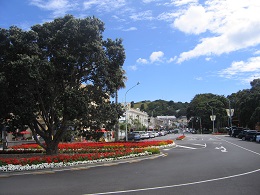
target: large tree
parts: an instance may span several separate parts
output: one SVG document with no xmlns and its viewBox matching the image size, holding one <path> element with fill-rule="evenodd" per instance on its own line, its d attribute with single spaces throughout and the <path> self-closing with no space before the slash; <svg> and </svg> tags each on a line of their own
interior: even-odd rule
<svg viewBox="0 0 260 195">
<path fill-rule="evenodd" d="M 192 122 L 195 128 L 199 128 L 200 123 L 199 125 L 198 121 L 201 120 L 201 122 L 202 128 L 211 129 L 212 129 L 213 125 L 211 120 L 210 115 L 212 115 L 212 110 L 214 115 L 216 115 L 216 119 L 214 122 L 216 128 L 222 127 L 223 125 L 227 120 L 227 115 L 225 109 L 228 108 L 228 100 L 223 96 L 221 96 L 209 93 L 205 93 L 207 94 L 197 94 L 192 100 L 189 105 L 187 109 L 187 118 Z"/>
<path fill-rule="evenodd" d="M 260 122 L 260 79 L 255 79 L 250 83 L 251 85 L 251 89 L 247 89 L 241 90 L 236 93 L 234 93 L 229 96 L 228 97 L 233 105 L 235 110 L 235 119 L 236 119 L 239 126 L 246 127 L 253 129 L 255 129 L 256 124 Z"/>
<path fill-rule="evenodd" d="M 28 125 L 32 131 L 35 139 L 45 149 L 47 154 L 58 154 L 58 144 L 68 128 L 68 125 L 72 124 L 83 127 L 99 128 L 103 123 L 109 126 L 113 126 L 117 121 L 121 111 L 120 106 L 109 101 L 109 97 L 114 95 L 118 89 L 124 86 L 124 72 L 122 68 L 125 58 L 125 54 L 121 39 L 111 40 L 112 39 L 103 40 L 104 23 L 95 17 L 88 17 L 84 19 L 77 19 L 69 14 L 62 18 L 58 18 L 51 22 L 47 22 L 41 25 L 32 26 L 30 31 L 24 31 L 16 27 L 10 27 L 10 29 L 0 29 L 0 83 L 1 89 L 0 96 L 3 103 L 0 108 L 1 118 L 5 119 L 10 112 L 13 115 L 18 116 L 20 123 Z M 37 140 L 37 134 L 45 140 L 46 146 Z"/>
</svg>

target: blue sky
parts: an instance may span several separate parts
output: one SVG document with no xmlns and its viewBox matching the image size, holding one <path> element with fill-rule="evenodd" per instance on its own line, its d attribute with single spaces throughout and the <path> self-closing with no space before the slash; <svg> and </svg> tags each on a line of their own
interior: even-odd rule
<svg viewBox="0 0 260 195">
<path fill-rule="evenodd" d="M 119 90 L 119 102 L 130 101 L 136 102 L 146 100 L 154 101 L 159 99 L 177 102 L 190 102 L 196 94 L 209 93 L 226 96 L 244 89 L 249 89 L 252 80 L 260 77 L 260 0 L 255 0 L 0 0 L 0 28 L 8 28 L 13 25 L 17 26 L 25 30 L 29 30 L 31 26 L 50 21 L 58 17 L 62 17 L 66 14 L 71 14 L 78 18 L 83 18 L 89 16 L 94 16 L 102 20 L 105 24 L 104 38 L 122 38 L 126 54 L 124 68 L 127 77 L 126 88 Z M 138 81 L 141 85 L 135 86 Z"/>
</svg>

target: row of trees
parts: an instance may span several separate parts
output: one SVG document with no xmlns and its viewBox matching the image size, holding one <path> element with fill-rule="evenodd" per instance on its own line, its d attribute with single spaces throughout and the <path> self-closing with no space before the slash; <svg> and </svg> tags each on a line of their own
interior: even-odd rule
<svg viewBox="0 0 260 195">
<path fill-rule="evenodd" d="M 216 121 L 215 119 L 216 128 L 219 128 L 231 125 L 228 118 L 227 114 L 226 109 L 229 109 L 229 105 L 234 111 L 234 115 L 232 118 L 232 125 L 237 126 L 246 127 L 252 129 L 257 129 L 256 125 L 260 123 L 260 79 L 256 79 L 251 82 L 251 88 L 242 90 L 232 94 L 226 97 L 225 96 L 215 95 L 210 93 L 206 94 L 199 94 L 194 97 L 190 103 L 187 109 L 187 118 L 191 120 L 189 126 L 197 129 L 201 128 L 200 125 L 204 128 L 208 129 L 212 129 L 212 122 L 209 115 L 212 115 L 212 109 L 215 116 L 216 114 Z"/>
<path fill-rule="evenodd" d="M 68 126 L 72 126 L 76 129 L 82 129 L 88 127 L 92 129 L 98 129 L 104 123 L 108 128 L 114 126 L 122 112 L 121 106 L 117 104 L 108 101 L 110 97 L 115 95 L 117 90 L 124 87 L 125 73 L 122 68 L 125 58 L 125 52 L 121 39 L 112 40 L 110 39 L 103 40 L 104 23 L 95 17 L 88 17 L 84 19 L 76 19 L 71 15 L 67 15 L 62 18 L 58 18 L 53 21 L 35 25 L 28 31 L 24 31 L 17 27 L 13 26 L 8 29 L 0 29 L 0 116 L 2 127 L 9 126 L 12 130 L 21 129 L 28 127 L 32 130 L 35 140 L 45 149 L 47 154 L 57 154 L 58 150 L 58 144 L 68 128 Z M 43 138 L 46 144 L 44 146 L 37 138 L 37 134 Z"/>
</svg>

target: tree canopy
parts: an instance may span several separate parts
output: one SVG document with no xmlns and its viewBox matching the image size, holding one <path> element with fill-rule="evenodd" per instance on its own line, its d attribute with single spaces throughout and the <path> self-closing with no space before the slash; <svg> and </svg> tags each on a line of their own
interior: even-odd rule
<svg viewBox="0 0 260 195">
<path fill-rule="evenodd" d="M 251 89 L 247 89 L 241 90 L 236 93 L 231 94 L 231 95 L 227 97 L 230 99 L 231 103 L 235 110 L 235 120 L 237 121 L 238 125 L 243 127 L 247 127 L 251 129 L 256 129 L 255 125 L 260 122 L 260 79 L 255 79 L 250 83 L 251 85 Z"/>
<path fill-rule="evenodd" d="M 197 129 L 201 128 L 199 123 L 198 122 L 200 118 L 202 128 L 208 129 L 212 129 L 213 127 L 212 122 L 210 117 L 212 114 L 216 116 L 216 120 L 213 122 L 216 124 L 215 128 L 222 127 L 225 123 L 227 127 L 227 114 L 225 109 L 229 108 L 228 107 L 228 100 L 223 96 L 221 96 L 209 93 L 205 93 L 207 94 L 197 94 L 192 100 L 189 105 L 187 109 L 187 118 L 193 123 L 193 127 Z"/>
<path fill-rule="evenodd" d="M 125 74 L 122 68 L 125 58 L 125 54 L 121 39 L 111 40 L 112 39 L 103 40 L 104 24 L 102 21 L 94 17 L 88 17 L 84 19 L 79 19 L 75 18 L 71 15 L 67 15 L 62 18 L 58 18 L 53 21 L 35 25 L 28 31 L 24 31 L 17 27 L 13 26 L 8 29 L 0 29 L 0 82 L 1 90 L 0 94 L 1 102 L 0 110 L 2 122 L 6 122 L 11 112 L 19 120 L 19 124 L 28 125 L 34 134 L 35 140 L 38 133 L 45 141 L 46 146 L 39 142 L 49 155 L 57 153 L 57 146 L 69 125 L 73 124 L 78 127 L 85 127 L 98 128 L 103 124 L 110 127 L 114 125 L 118 119 L 121 112 L 121 107 L 109 101 L 110 96 L 114 96 L 115 92 L 122 87 L 124 87 Z"/>
</svg>

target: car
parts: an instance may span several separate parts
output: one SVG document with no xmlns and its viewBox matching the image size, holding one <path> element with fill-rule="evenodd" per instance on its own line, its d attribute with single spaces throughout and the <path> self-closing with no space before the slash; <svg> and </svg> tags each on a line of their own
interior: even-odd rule
<svg viewBox="0 0 260 195">
<path fill-rule="evenodd" d="M 232 136 L 233 137 L 237 137 L 240 132 L 244 130 L 243 128 L 239 127 L 232 129 L 231 137 Z"/>
<path fill-rule="evenodd" d="M 255 141 L 255 137 L 257 134 L 260 135 L 260 131 L 259 133 L 257 132 L 249 131 L 251 132 L 247 132 L 245 135 L 245 140 L 250 141 Z"/>
<path fill-rule="evenodd" d="M 154 138 L 155 136 L 155 132 L 149 131 L 146 132 L 149 134 L 149 138 Z"/>
<path fill-rule="evenodd" d="M 197 131 L 195 130 L 191 130 L 192 135 L 193 134 L 197 134 Z"/>
<path fill-rule="evenodd" d="M 240 139 L 245 140 L 247 139 L 245 137 L 248 133 L 253 132 L 258 132 L 255 130 L 244 130 L 240 132 L 237 137 Z"/>
<path fill-rule="evenodd" d="M 149 133 L 144 131 L 140 131 L 139 133 L 140 135 L 140 139 L 149 139 L 150 137 Z"/>
<path fill-rule="evenodd" d="M 165 136 L 166 134 L 167 133 L 163 130 L 161 130 L 160 133 L 161 136 Z"/>
<path fill-rule="evenodd" d="M 260 143 L 260 135 L 256 135 L 256 140 L 255 141 L 259 143 Z"/>
<path fill-rule="evenodd" d="M 154 131 L 155 138 L 156 137 L 160 136 L 159 135 L 158 131 Z"/>
<path fill-rule="evenodd" d="M 128 136 L 128 141 L 137 141 L 141 140 L 141 135 L 138 133 L 131 132 L 133 133 L 129 133 Z"/>
<path fill-rule="evenodd" d="M 252 141 L 256 141 L 256 137 L 259 136 L 260 136 L 260 132 L 258 130 L 253 136 Z"/>
</svg>

